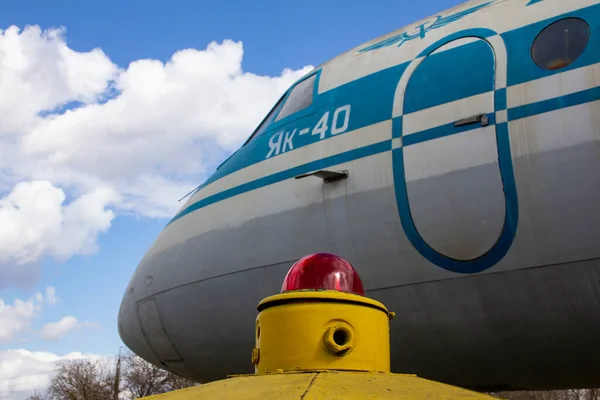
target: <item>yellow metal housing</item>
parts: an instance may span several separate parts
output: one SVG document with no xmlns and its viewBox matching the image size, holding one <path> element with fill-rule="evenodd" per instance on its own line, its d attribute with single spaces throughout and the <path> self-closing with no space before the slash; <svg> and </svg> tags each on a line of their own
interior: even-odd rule
<svg viewBox="0 0 600 400">
<path fill-rule="evenodd" d="M 321 372 L 291 373 L 239 376 L 165 394 L 147 397 L 144 399 L 163 400 L 306 400 L 354 399 L 387 400 L 395 399 L 410 400 L 495 400 L 493 397 L 412 376 L 386 373 L 351 372 L 347 371 L 319 371 Z"/>
<path fill-rule="evenodd" d="M 389 313 L 383 304 L 362 296 L 334 291 L 299 291 L 279 294 L 265 299 L 258 305 L 259 312 L 256 324 L 256 347 L 253 353 L 256 374 L 269 373 L 280 371 L 336 370 L 371 371 L 390 372 L 389 331 Z"/>
<path fill-rule="evenodd" d="M 408 375 L 391 374 L 389 352 L 389 320 L 392 316 L 382 303 L 361 296 L 333 291 L 297 291 L 270 296 L 259 303 L 255 335 L 257 343 L 250 356 L 256 371 L 255 375 L 237 376 L 191 388 L 145 398 L 157 400 L 296 400 L 361 399 L 382 400 L 393 399 L 416 400 L 491 400 L 493 397 Z"/>
</svg>

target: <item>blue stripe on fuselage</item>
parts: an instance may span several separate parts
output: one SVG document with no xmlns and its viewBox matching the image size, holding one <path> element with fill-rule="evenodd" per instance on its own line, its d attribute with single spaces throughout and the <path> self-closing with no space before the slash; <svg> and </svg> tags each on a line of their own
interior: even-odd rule
<svg viewBox="0 0 600 400">
<path fill-rule="evenodd" d="M 574 106 L 591 102 L 600 99 L 600 87 L 596 87 L 571 94 L 518 107 L 513 108 L 508 110 L 508 117 L 510 121 L 516 120 L 557 110 Z"/>
<path fill-rule="evenodd" d="M 470 124 L 457 127 L 452 123 L 447 124 L 432 128 L 408 135 L 403 136 L 403 146 L 408 146 L 419 143 L 448 136 L 481 128 L 481 124 Z M 489 125 L 495 125 L 495 113 L 488 113 L 487 116 Z"/>
<path fill-rule="evenodd" d="M 173 219 L 170 223 L 196 210 L 237 195 L 282 181 L 309 172 L 325 168 L 342 163 L 370 156 L 391 150 L 391 140 L 386 140 L 381 142 L 366 146 L 314 161 L 276 173 L 248 182 L 205 198 L 193 204 L 178 214 Z"/>
<path fill-rule="evenodd" d="M 215 203 L 237 195 L 291 178 L 301 174 L 334 166 L 346 162 L 352 161 L 391 150 L 391 139 L 381 142 L 308 163 L 246 183 L 205 198 L 191 205 L 176 215 L 168 224 L 194 211 Z M 513 110 L 518 110 L 515 119 L 527 117 L 558 109 L 553 106 L 559 103 L 566 107 L 600 100 L 600 87 L 598 87 L 559 98 L 548 100 L 509 110 L 509 115 Z M 427 141 L 469 130 L 469 128 L 457 129 L 451 124 L 435 128 L 403 137 L 406 146 L 424 142 L 423 137 L 419 138 L 419 134 L 427 134 Z M 402 117 L 393 118 L 393 126 L 402 126 Z M 565 97 L 570 97 L 570 101 L 565 103 L 561 100 Z M 493 123 L 493 114 L 488 115 Z M 417 139 L 410 139 L 413 135 Z M 550 103 L 553 107 L 547 107 Z M 474 128 L 480 128 L 477 124 Z M 436 132 L 435 136 L 431 132 Z"/>
<path fill-rule="evenodd" d="M 549 76 L 600 62 L 600 37 L 596 32 L 600 27 L 600 4 L 589 7 L 510 31 L 500 35 L 506 43 L 508 54 L 508 82 L 509 86 Z M 269 139 L 283 129 L 289 132 L 315 126 L 325 110 L 331 112 L 340 106 L 350 103 L 352 110 L 348 132 L 391 119 L 396 86 L 410 62 L 407 62 L 361 78 L 318 95 L 315 99 L 315 112 L 278 129 L 269 128 L 266 133 L 256 138 L 243 147 L 233 156 L 200 187 L 203 187 L 245 167 L 264 161 L 269 149 Z M 581 17 L 589 24 L 592 31 L 588 47 L 582 56 L 569 66 L 557 71 L 550 71 L 542 69 L 533 62 L 530 55 L 530 48 L 537 34 L 549 24 L 567 16 Z M 521 115 L 543 112 L 562 107 L 561 102 L 566 106 L 575 99 L 583 101 L 599 100 L 597 90 L 593 89 L 588 93 L 578 95 L 583 97 L 564 96 L 550 101 L 536 103 L 509 110 L 509 120 L 513 120 Z M 473 93 L 477 93 L 479 89 L 464 84 L 453 86 L 451 92 L 440 94 L 448 99 L 459 99 L 468 97 Z M 321 137 L 308 134 L 300 137 L 297 132 L 294 141 L 294 149 L 319 141 Z M 463 47 L 473 46 L 473 42 L 432 56 L 442 56 L 439 60 L 452 59 L 454 54 L 464 51 Z M 207 206 L 205 199 L 191 205 L 176 215 L 171 222 L 194 210 Z M 443 66 L 432 63 L 430 67 L 420 65 L 418 73 L 444 73 Z M 407 110 L 418 109 L 410 102 L 405 104 Z M 420 108 L 428 104 L 427 96 L 423 98 Z M 431 71 L 420 71 L 422 67 L 431 68 Z M 448 131 L 443 129 L 438 132 L 447 135 Z M 564 97 L 571 99 L 564 104 Z M 331 137 L 328 132 L 324 141 Z M 417 105 L 419 100 L 414 100 Z"/>
</svg>

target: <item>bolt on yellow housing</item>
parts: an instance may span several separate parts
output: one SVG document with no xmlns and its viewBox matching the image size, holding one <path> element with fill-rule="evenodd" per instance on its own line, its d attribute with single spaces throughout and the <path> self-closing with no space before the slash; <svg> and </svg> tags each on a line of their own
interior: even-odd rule
<svg viewBox="0 0 600 400">
<path fill-rule="evenodd" d="M 359 295 L 333 291 L 295 291 L 270 296 L 259 303 L 255 337 L 256 346 L 252 354 L 252 361 L 258 374 L 282 371 L 342 370 L 390 372 L 389 325 L 390 314 L 384 305 L 374 300 Z"/>
</svg>

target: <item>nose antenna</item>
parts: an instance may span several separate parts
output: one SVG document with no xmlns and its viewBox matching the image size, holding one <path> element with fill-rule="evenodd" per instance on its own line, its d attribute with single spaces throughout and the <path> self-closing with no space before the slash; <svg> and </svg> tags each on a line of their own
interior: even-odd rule
<svg viewBox="0 0 600 400">
<path fill-rule="evenodd" d="M 199 186 L 195 188 L 188 193 L 184 196 L 177 201 L 180 202 L 195 192 L 200 186 Z"/>
</svg>

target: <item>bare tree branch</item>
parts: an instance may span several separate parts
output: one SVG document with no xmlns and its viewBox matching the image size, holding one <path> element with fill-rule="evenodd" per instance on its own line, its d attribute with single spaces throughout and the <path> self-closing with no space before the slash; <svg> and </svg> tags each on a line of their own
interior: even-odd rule
<svg viewBox="0 0 600 400">
<path fill-rule="evenodd" d="M 36 391 L 30 395 L 25 399 L 28 400 L 49 400 L 48 396 L 49 395 L 45 394 L 40 393 L 42 392 Z"/>
<path fill-rule="evenodd" d="M 112 373 L 103 369 L 99 362 L 85 359 L 79 359 L 75 360 L 70 360 L 59 364 L 58 372 L 51 382 L 49 389 L 49 393 L 52 400 L 105 400 L 113 398 L 114 392 L 114 377 Z"/>
<path fill-rule="evenodd" d="M 155 394 L 159 394 L 196 385 L 196 383 L 180 377 L 145 361 L 141 358 L 131 353 L 123 357 L 124 368 L 123 375 L 123 387 L 124 391 L 130 393 L 134 398 L 147 396 Z"/>
</svg>

